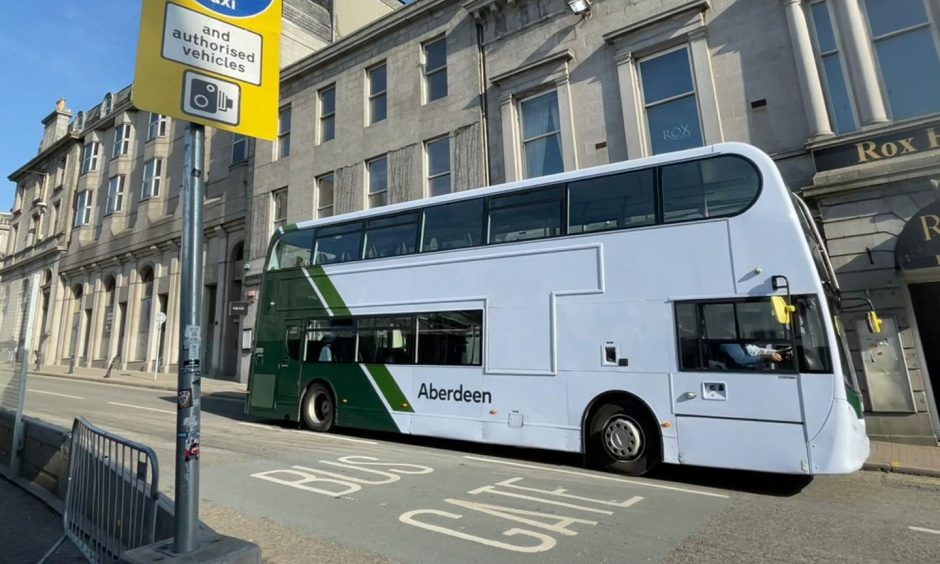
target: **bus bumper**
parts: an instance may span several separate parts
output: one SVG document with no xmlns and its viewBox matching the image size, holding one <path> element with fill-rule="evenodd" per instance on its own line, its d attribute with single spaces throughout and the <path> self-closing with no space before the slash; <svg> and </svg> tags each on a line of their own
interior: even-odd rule
<svg viewBox="0 0 940 564">
<path fill-rule="evenodd" d="M 810 440 L 811 474 L 846 474 L 859 470 L 869 457 L 870 446 L 864 419 L 857 416 L 853 407 L 845 399 L 835 399 L 829 417 L 818 434 Z"/>
</svg>

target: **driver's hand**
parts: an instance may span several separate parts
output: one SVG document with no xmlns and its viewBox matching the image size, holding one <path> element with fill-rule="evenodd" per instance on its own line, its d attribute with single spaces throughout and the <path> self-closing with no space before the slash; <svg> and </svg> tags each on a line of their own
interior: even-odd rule
<svg viewBox="0 0 940 564">
<path fill-rule="evenodd" d="M 774 353 L 769 353 L 763 356 L 767 360 L 769 360 L 775 362 L 781 362 L 783 359 L 782 355 L 778 352 L 772 352 Z"/>
</svg>

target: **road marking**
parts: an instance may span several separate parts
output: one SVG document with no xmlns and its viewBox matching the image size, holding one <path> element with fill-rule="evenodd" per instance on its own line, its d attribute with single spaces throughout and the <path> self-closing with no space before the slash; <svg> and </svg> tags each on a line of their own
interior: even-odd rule
<svg viewBox="0 0 940 564">
<path fill-rule="evenodd" d="M 463 458 L 489 463 L 499 464 L 530 469 L 541 470 L 577 476 L 617 482 L 672 491 L 725 499 L 729 499 L 728 495 L 683 488 L 628 479 L 569 470 L 552 468 L 541 466 L 474 456 L 464 455 Z"/>
<path fill-rule="evenodd" d="M 27 389 L 28 392 L 36 393 L 55 396 L 68 398 L 80 400 L 84 400 L 86 398 L 77 396 L 65 394 L 51 392 L 33 389 Z"/>
<path fill-rule="evenodd" d="M 303 434 L 312 437 L 332 439 L 362 444 L 373 445 L 378 445 L 378 442 L 360 439 L 357 439 L 339 435 L 323 433 L 318 433 L 302 430 L 288 430 L 288 432 Z"/>
<path fill-rule="evenodd" d="M 922 532 L 932 534 L 940 535 L 940 530 L 936 530 L 925 528 L 913 526 L 909 526 L 909 529 L 913 531 Z"/>
<path fill-rule="evenodd" d="M 252 427 L 257 428 L 278 432 L 283 430 L 276 427 L 254 423 L 248 422 L 236 422 L 240 425 Z"/>
<path fill-rule="evenodd" d="M 137 409 L 158 412 L 168 414 L 176 414 L 175 411 L 164 410 L 153 408 L 115 402 L 106 402 L 110 405 Z"/>
</svg>

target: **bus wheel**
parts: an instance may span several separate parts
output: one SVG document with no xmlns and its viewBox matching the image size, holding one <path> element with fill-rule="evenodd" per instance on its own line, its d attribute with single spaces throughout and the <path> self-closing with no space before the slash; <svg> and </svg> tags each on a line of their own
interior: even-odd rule
<svg viewBox="0 0 940 564">
<path fill-rule="evenodd" d="M 328 432 L 333 426 L 335 415 L 335 406 L 332 394 L 328 387 L 320 383 L 315 383 L 308 387 L 303 399 L 301 412 L 304 424 L 308 428 L 314 431 L 321 432 Z"/>
<path fill-rule="evenodd" d="M 591 418 L 587 445 L 589 458 L 593 465 L 611 471 L 634 476 L 640 476 L 652 470 L 661 459 L 661 448 L 658 431 L 646 409 L 635 401 L 621 400 L 602 405 Z"/>
</svg>

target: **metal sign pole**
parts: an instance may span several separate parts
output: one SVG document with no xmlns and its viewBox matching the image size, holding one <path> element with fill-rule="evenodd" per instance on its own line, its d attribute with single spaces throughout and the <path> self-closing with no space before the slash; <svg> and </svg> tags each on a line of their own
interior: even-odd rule
<svg viewBox="0 0 940 564">
<path fill-rule="evenodd" d="M 200 349 L 203 273 L 203 169 L 205 161 L 205 129 L 203 125 L 189 123 L 186 127 L 183 196 L 183 226 L 181 249 L 180 335 L 178 389 L 175 494 L 175 553 L 193 552 L 197 545 L 198 525 L 200 430 L 200 392 L 201 382 Z"/>
<path fill-rule="evenodd" d="M 21 324 L 22 333 L 21 337 L 23 345 L 20 350 L 21 359 L 17 407 L 14 421 L 13 440 L 10 457 L 10 469 L 15 477 L 19 474 L 21 455 L 25 445 L 25 431 L 22 420 L 26 397 L 29 357 L 32 351 L 32 340 L 35 311 L 39 288 L 39 274 L 30 277 L 26 297 L 27 303 L 23 311 L 24 317 Z"/>
</svg>

